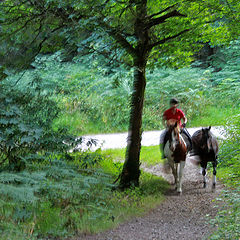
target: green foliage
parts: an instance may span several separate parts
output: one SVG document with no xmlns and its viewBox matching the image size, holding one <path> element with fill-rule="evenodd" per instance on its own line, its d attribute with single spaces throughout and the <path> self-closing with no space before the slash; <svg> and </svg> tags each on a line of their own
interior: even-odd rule
<svg viewBox="0 0 240 240">
<path fill-rule="evenodd" d="M 225 177 L 227 182 L 231 183 L 231 185 L 238 185 L 240 177 L 240 152 L 239 148 L 240 142 L 240 123 L 239 114 L 235 116 L 230 117 L 225 129 L 225 130 L 227 134 L 227 140 L 225 140 L 223 145 L 221 146 L 220 153 L 219 161 L 220 163 L 220 167 L 226 170 L 226 175 Z"/>
<path fill-rule="evenodd" d="M 210 223 L 214 225 L 212 226 L 217 226 L 218 230 L 208 238 L 212 240 L 225 239 L 239 239 L 240 233 L 240 223 L 239 225 L 240 219 L 240 192 L 239 185 L 236 189 L 226 190 L 225 190 L 217 200 L 221 210 L 218 213 L 215 219 L 210 220 Z M 221 205 L 224 203 L 224 206 Z"/>
<path fill-rule="evenodd" d="M 168 102 L 170 98 L 174 96 L 179 98 L 181 102 L 180 106 L 184 111 L 187 116 L 189 121 L 188 126 L 205 125 L 217 125 L 222 124 L 226 121 L 224 116 L 235 109 L 234 107 L 229 109 L 229 107 L 225 105 L 228 100 L 221 102 L 221 107 L 219 110 L 219 105 L 216 99 L 220 99 L 223 91 L 218 91 L 219 87 L 212 82 L 212 70 L 205 70 L 194 68 L 185 68 L 180 70 L 166 69 L 159 69 L 153 70 L 147 73 L 147 83 L 144 107 L 143 126 L 143 130 L 162 129 L 161 117 L 164 110 L 169 106 Z M 63 115 L 56 121 L 56 125 L 66 124 L 69 128 L 76 129 L 81 133 L 89 133 L 126 131 L 128 124 L 128 117 L 130 109 L 129 102 L 131 91 L 130 76 L 122 69 L 118 69 L 110 75 L 101 75 L 97 77 L 93 74 L 91 83 L 85 78 L 85 87 L 78 93 L 78 97 L 69 96 L 69 104 L 67 106 L 69 114 Z M 74 99 L 74 104 L 71 103 L 70 99 Z M 237 92 L 235 98 L 240 95 Z M 104 88 L 97 88 L 101 86 Z M 217 113 L 218 117 L 215 117 Z"/>
<path fill-rule="evenodd" d="M 96 159 L 97 153 L 74 153 L 69 155 L 67 162 L 59 156 L 53 156 L 44 162 L 37 164 L 35 163 L 23 172 L 16 172 L 14 173 L 5 171 L 0 173 L 1 195 L 0 206 L 0 232 L 4 240 L 17 235 L 17 239 L 32 239 L 42 237 L 61 237 L 79 233 L 94 233 L 116 225 L 134 215 L 138 212 L 138 216 L 145 211 L 152 208 L 162 200 L 162 194 L 168 187 L 167 183 L 160 178 L 144 173 L 141 177 L 141 187 L 123 192 L 112 191 L 112 182 L 116 179 L 122 164 L 118 163 L 113 163 L 111 159 L 103 157 L 99 160 L 100 153 L 94 163 L 82 168 L 86 161 L 86 155 L 90 159 Z"/>
<path fill-rule="evenodd" d="M 223 143 L 220 148 L 219 161 L 219 175 L 222 181 L 227 185 L 228 189 L 222 193 L 218 200 L 219 200 L 219 205 L 223 207 L 218 213 L 215 219 L 211 219 L 211 223 L 218 227 L 218 230 L 209 239 L 238 239 L 240 235 L 240 190 L 239 186 L 240 176 L 240 153 L 239 149 L 240 141 L 240 120 L 239 115 L 229 118 L 229 122 L 225 128 L 227 135 L 227 139 Z"/>
<path fill-rule="evenodd" d="M 146 97 L 145 104 L 146 106 L 150 105 L 151 112 L 148 116 L 152 119 L 157 123 L 158 121 L 158 129 L 160 124 L 162 115 L 164 111 L 169 107 L 169 99 L 173 97 L 177 97 L 181 103 L 180 108 L 182 108 L 189 120 L 200 117 L 203 113 L 207 105 L 211 104 L 209 100 L 204 97 L 204 94 L 207 90 L 211 84 L 209 81 L 208 77 L 203 70 L 194 68 L 184 68 L 179 70 L 167 69 L 162 69 L 156 70 L 151 73 L 147 74 L 148 80 Z M 147 127 L 152 124 L 150 120 L 145 123 L 145 117 L 144 115 L 143 120 Z"/>
<path fill-rule="evenodd" d="M 239 107 L 240 103 L 239 99 L 240 85 L 239 79 L 240 77 L 239 72 L 240 74 L 239 62 L 240 64 L 240 56 L 239 51 L 240 45 L 240 41 L 237 40 L 230 43 L 229 46 L 223 48 L 219 48 L 216 54 L 212 56 L 210 60 L 212 66 L 218 69 L 222 69 L 220 71 L 214 72 L 210 75 L 211 80 L 215 86 L 212 92 L 209 93 L 218 99 L 218 103 L 223 103 L 226 105 L 235 106 Z"/>
<path fill-rule="evenodd" d="M 65 151 L 73 146 L 70 143 L 76 140 L 67 133 L 66 129 L 62 128 L 57 132 L 52 130 L 52 123 L 60 111 L 55 100 L 51 96 L 42 85 L 42 79 L 34 77 L 28 81 L 23 82 L 23 84 L 19 85 L 18 84 L 20 80 L 17 76 L 3 80 L 0 86 L 1 91 L 0 96 L 0 119 L 0 152 L 1 164 L 8 162 L 10 169 L 21 170 L 25 167 L 27 160 L 33 160 L 36 153 L 43 151 L 48 152 L 62 150 L 60 151 Z M 64 144 L 64 141 L 70 144 Z"/>
<path fill-rule="evenodd" d="M 24 89 L 33 82 L 35 87 L 43 89 L 44 93 L 51 97 L 51 101 L 57 101 L 57 105 L 54 109 L 56 114 L 58 108 L 62 109 L 60 114 L 54 116 L 54 110 L 51 114 L 47 114 L 48 108 L 54 104 L 42 104 L 41 109 L 46 111 L 40 119 L 45 119 L 46 124 L 52 122 L 55 130 L 65 127 L 72 133 L 80 136 L 84 134 L 95 133 L 127 131 L 129 122 L 130 103 L 130 99 L 132 91 L 132 83 L 131 85 L 132 72 L 122 67 L 110 68 L 106 65 L 101 67 L 97 57 L 90 65 L 88 57 L 79 59 L 75 62 L 63 63 L 59 52 L 58 54 L 39 57 L 33 64 L 36 69 L 27 71 L 25 73 L 17 85 L 19 88 Z M 213 69 L 185 68 L 176 70 L 165 68 L 152 70 L 147 72 L 147 83 L 144 106 L 143 125 L 143 130 L 162 129 L 161 117 L 164 110 L 169 106 L 168 102 L 170 98 L 174 96 L 180 99 L 181 103 L 180 106 L 184 111 L 188 119 L 188 127 L 193 126 L 206 125 L 218 125 L 226 122 L 225 116 L 237 112 L 238 106 L 239 92 L 234 90 L 236 85 L 231 82 L 227 81 L 225 83 L 215 80 L 217 76 Z M 233 73 L 236 72 L 233 67 L 228 69 Z M 16 77 L 11 79 L 12 83 L 16 82 Z M 37 113 L 36 109 L 31 110 Z M 31 105 L 38 106 L 36 103 Z M 233 104 L 229 105 L 232 100 Z"/>
</svg>

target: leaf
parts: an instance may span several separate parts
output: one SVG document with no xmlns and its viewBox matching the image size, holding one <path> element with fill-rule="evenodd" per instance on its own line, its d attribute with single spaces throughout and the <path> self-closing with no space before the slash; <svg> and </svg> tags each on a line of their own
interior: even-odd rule
<svg viewBox="0 0 240 240">
<path fill-rule="evenodd" d="M 31 143 L 34 141 L 34 137 L 30 136 L 25 136 L 23 137 L 22 137 L 20 142 L 22 143 L 20 144 L 26 143 L 30 144 Z"/>
<path fill-rule="evenodd" d="M 0 118 L 0 124 L 6 125 L 9 124 L 9 123 L 8 119 Z"/>
</svg>

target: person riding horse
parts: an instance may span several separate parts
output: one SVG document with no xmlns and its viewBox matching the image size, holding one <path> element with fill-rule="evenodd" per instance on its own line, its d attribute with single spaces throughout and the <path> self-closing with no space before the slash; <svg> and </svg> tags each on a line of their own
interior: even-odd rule
<svg viewBox="0 0 240 240">
<path fill-rule="evenodd" d="M 188 151 L 190 151 L 192 147 L 192 142 L 190 134 L 188 132 L 185 127 L 187 122 L 187 119 L 185 115 L 182 110 L 177 108 L 179 103 L 179 102 L 176 98 L 172 98 L 171 100 L 170 98 L 170 108 L 165 111 L 164 111 L 162 119 L 163 123 L 163 127 L 164 125 L 166 128 L 161 135 L 160 139 L 160 143 L 162 143 L 162 147 L 161 149 L 163 158 L 165 158 L 164 153 L 164 149 L 165 145 L 169 138 L 167 129 L 170 125 L 174 125 L 177 121 L 178 126 L 181 130 L 181 134 L 186 136 L 186 138 L 188 142 Z M 183 120 L 183 123 L 180 121 Z"/>
</svg>

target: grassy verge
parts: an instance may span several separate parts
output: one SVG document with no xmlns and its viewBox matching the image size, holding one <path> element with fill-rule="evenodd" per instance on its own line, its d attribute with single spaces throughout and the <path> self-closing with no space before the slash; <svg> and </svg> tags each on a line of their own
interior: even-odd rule
<svg viewBox="0 0 240 240">
<path fill-rule="evenodd" d="M 236 240 L 240 238 L 240 189 L 239 182 L 240 178 L 235 176 L 231 180 L 231 171 L 228 169 L 221 169 L 218 172 L 218 176 L 221 181 L 225 184 L 225 190 L 221 194 L 216 200 L 216 207 L 220 205 L 220 210 L 218 211 L 217 216 L 213 219 L 209 220 L 210 224 L 216 227 L 217 225 L 217 231 L 212 234 L 209 238 L 210 240 L 231 239 L 236 239 Z"/>
<path fill-rule="evenodd" d="M 112 183 L 116 178 L 122 166 L 122 163 L 112 161 L 114 155 L 109 154 L 107 158 L 96 152 L 92 153 L 71 154 L 71 161 L 66 161 L 63 157 L 55 156 L 44 163 L 37 163 L 29 165 L 25 171 L 21 172 L 10 172 L 2 171 L 0 174 L 0 192 L 1 196 L 0 203 L 0 232 L 2 240 L 13 239 L 23 240 L 24 239 L 63 238 L 67 236 L 76 235 L 84 233 L 96 233 L 111 228 L 128 219 L 134 216 L 139 216 L 162 202 L 164 192 L 168 189 L 168 184 L 161 178 L 142 172 L 140 180 L 140 187 L 122 192 L 116 191 L 112 191 Z"/>
<path fill-rule="evenodd" d="M 158 164 L 162 162 L 160 148 L 157 144 L 157 146 L 143 146 L 141 147 L 140 158 L 140 162 L 143 163 L 144 163 L 144 165 L 148 167 Z M 103 150 L 102 153 L 107 156 L 110 156 L 115 160 L 122 162 L 125 160 L 125 153 L 126 149 L 106 149 L 108 150 Z"/>
<path fill-rule="evenodd" d="M 230 120 L 226 129 L 228 133 L 228 137 L 221 146 L 220 151 L 219 157 L 218 178 L 224 183 L 226 187 L 225 189 L 217 200 L 222 207 L 215 218 L 210 221 L 213 225 L 218 227 L 217 231 L 208 239 L 214 240 L 223 239 L 240 239 L 240 174 L 240 153 L 239 149 L 240 143 L 240 120 L 239 115 L 234 116 L 236 117 L 232 117 L 231 122 Z"/>
</svg>

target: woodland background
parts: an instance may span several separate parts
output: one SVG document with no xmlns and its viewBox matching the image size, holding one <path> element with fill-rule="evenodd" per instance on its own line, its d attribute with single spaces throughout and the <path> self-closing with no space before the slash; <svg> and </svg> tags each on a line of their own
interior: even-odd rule
<svg viewBox="0 0 240 240">
<path fill-rule="evenodd" d="M 80 136 L 86 134 L 124 132 L 128 130 L 130 118 L 131 98 L 133 91 L 133 79 L 134 70 L 127 64 L 128 60 L 120 48 L 116 48 L 106 59 L 106 52 L 102 50 L 102 40 L 98 34 L 89 36 L 78 45 L 73 42 L 62 44 L 69 33 L 65 31 L 62 37 L 56 36 L 40 49 L 35 50 L 28 45 L 29 32 L 23 32 L 12 29 L 9 34 L 6 13 L 1 3 L 0 34 L 0 66 L 1 72 L 0 95 L 0 232 L 2 239 L 41 239 L 70 236 L 82 233 L 93 233 L 113 227 L 137 213 L 140 214 L 161 202 L 168 185 L 163 179 L 143 172 L 140 177 L 140 186 L 122 191 L 112 191 L 114 181 L 122 170 L 125 149 L 106 151 L 99 149 L 95 152 L 85 151 L 69 151 L 84 140 Z M 146 71 L 147 80 L 142 121 L 142 131 L 163 129 L 161 121 L 162 112 L 168 107 L 169 99 L 174 96 L 180 100 L 180 106 L 189 118 L 187 127 L 206 126 L 223 126 L 227 133 L 227 139 L 220 142 L 218 176 L 227 186 L 219 200 L 227 202 L 229 207 L 222 209 L 215 219 L 211 219 L 210 223 L 219 225 L 219 231 L 211 236 L 211 239 L 236 239 L 240 236 L 239 216 L 240 134 L 240 41 L 237 35 L 221 43 L 204 41 L 194 54 L 187 56 L 182 63 L 178 58 L 164 57 L 160 62 L 156 59 L 150 63 Z M 152 166 L 160 161 L 159 146 L 142 148 L 140 161 Z M 65 1 L 60 1 L 59 9 L 64 8 Z M 111 48 L 105 41 L 104 48 Z M 15 1 L 16 6 L 24 1 Z M 89 35 L 86 28 L 83 34 Z M 2 1 L 6 4 L 10 1 Z"/>
</svg>

